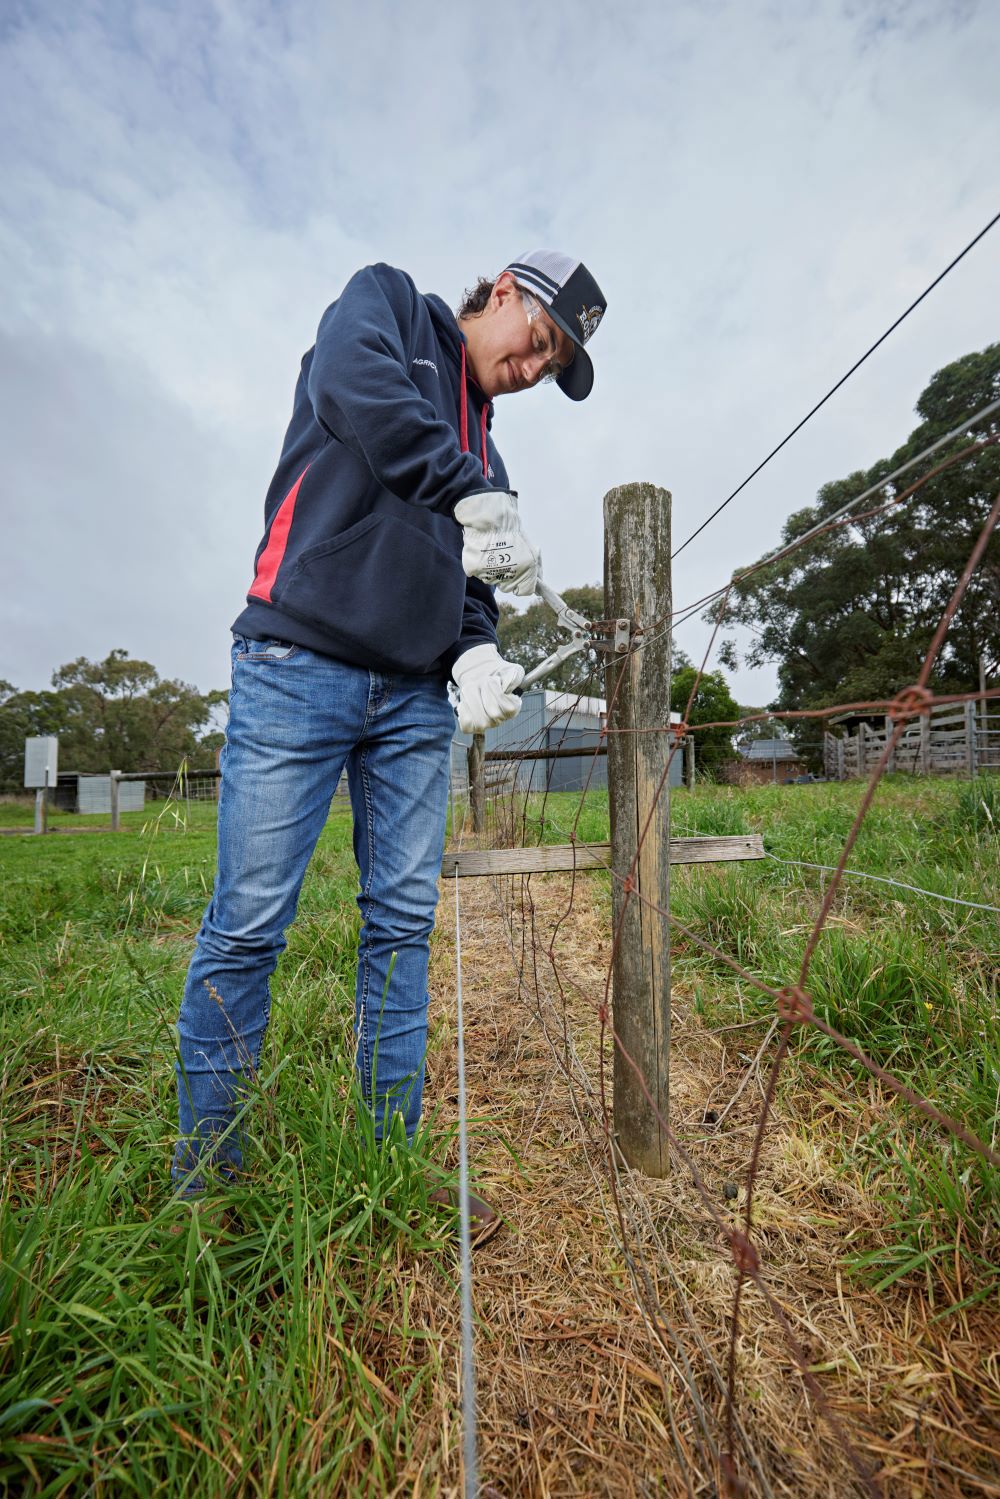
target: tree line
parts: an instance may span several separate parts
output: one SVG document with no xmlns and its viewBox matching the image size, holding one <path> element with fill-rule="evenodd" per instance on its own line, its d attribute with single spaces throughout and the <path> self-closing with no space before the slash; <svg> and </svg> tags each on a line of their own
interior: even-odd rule
<svg viewBox="0 0 1000 1499">
<path fill-rule="evenodd" d="M 185 758 L 194 766 L 210 765 L 224 735 L 213 726 L 217 710 L 228 700 L 226 691 L 203 692 L 177 679 L 162 679 L 151 663 L 131 658 L 124 649 L 113 649 L 102 662 L 79 658 L 55 670 L 50 690 L 18 691 L 11 683 L 0 680 L 0 790 L 13 791 L 23 787 L 24 743 L 27 737 L 54 735 L 59 737 L 59 765 L 62 770 L 89 773 L 177 768 Z"/>
<path fill-rule="evenodd" d="M 746 627 L 752 642 L 744 654 L 749 667 L 777 663 L 779 692 L 772 708 L 783 711 L 822 708 L 844 702 L 890 698 L 916 680 L 942 616 L 1000 489 L 1000 445 L 988 447 L 930 477 L 910 499 L 891 504 L 919 479 L 978 440 L 999 437 L 1000 426 L 996 416 L 965 425 L 960 435 L 862 506 L 863 512 L 733 585 L 725 622 Z M 781 543 L 787 546 L 1000 396 L 1000 342 L 950 363 L 934 375 L 915 406 L 920 421 L 904 444 L 888 457 L 821 488 L 815 503 L 791 514 L 783 529 Z M 938 694 L 977 690 L 981 661 L 988 681 L 1000 675 L 1000 539 L 994 534 L 957 610 L 928 684 Z M 719 657 L 732 670 L 739 664 L 736 640 L 726 639 Z M 797 730 L 799 737 L 817 736 L 816 728 Z"/>
<path fill-rule="evenodd" d="M 960 435 L 876 496 L 861 512 L 773 563 L 747 563 L 735 569 L 724 624 L 742 626 L 750 642 L 741 655 L 747 666 L 777 665 L 779 692 L 767 708 L 774 712 L 809 710 L 845 702 L 888 699 L 916 680 L 937 626 L 1000 489 L 1000 445 L 988 447 L 928 478 L 914 496 L 898 504 L 891 503 L 921 478 L 976 440 L 1000 437 L 997 414 L 964 426 Z M 934 375 L 915 405 L 920 422 L 898 450 L 868 467 L 822 486 L 814 503 L 791 514 L 781 532 L 781 547 L 789 545 L 1000 396 L 1000 342 L 952 362 Z M 981 665 L 989 682 L 1000 676 L 1000 540 L 994 535 L 957 611 L 929 683 L 938 694 L 977 690 Z M 551 612 L 539 602 L 521 614 L 501 603 L 500 640 L 503 653 L 528 668 L 557 646 L 561 637 Z M 688 718 L 694 724 L 736 718 L 758 710 L 737 708 L 721 670 L 704 674 Z M 713 772 L 734 755 L 733 734 L 717 728 L 697 735 L 700 768 Z M 671 691 L 671 708 L 684 712 L 695 677 L 690 661 L 675 647 Z M 603 591 L 596 586 L 566 589 L 566 602 L 590 619 L 604 616 Z M 600 692 L 601 687 L 582 685 L 586 672 L 578 655 L 543 684 L 568 690 Z M 817 760 L 821 728 L 809 721 L 790 729 L 802 753 Z M 736 637 L 724 637 L 718 659 L 728 671 L 738 670 L 741 654 Z M 741 737 L 778 732 L 771 723 Z M 714 624 L 718 605 L 712 605 L 704 618 Z"/>
<path fill-rule="evenodd" d="M 865 511 L 808 542 L 781 561 L 737 567 L 724 622 L 744 627 L 751 642 L 743 654 L 747 666 L 777 665 L 779 693 L 768 707 L 775 712 L 820 708 L 843 702 L 890 698 L 915 680 L 944 610 L 1000 488 L 1000 442 L 930 477 L 913 497 L 897 505 L 890 503 L 919 478 L 977 439 L 1000 437 L 996 415 L 973 425 L 872 501 Z M 214 724 L 216 710 L 227 701 L 225 691 L 202 692 L 178 679 L 162 679 L 152 665 L 116 648 L 100 663 L 78 658 L 54 672 L 51 690 L 25 693 L 0 680 L 0 789 L 12 790 L 22 785 L 24 740 L 31 735 L 59 735 L 61 767 L 83 772 L 172 768 L 183 760 L 209 762 L 223 737 Z M 1000 342 L 954 361 L 935 374 L 915 405 L 920 421 L 904 444 L 887 458 L 821 487 L 815 502 L 788 517 L 780 541 L 786 547 L 1000 395 Z M 1000 677 L 1000 540 L 994 535 L 957 611 L 929 684 L 941 694 L 977 689 L 981 662 L 989 682 Z M 539 600 L 523 612 L 500 602 L 499 642 L 502 654 L 530 669 L 566 639 L 550 609 Z M 688 718 L 694 724 L 736 719 L 744 712 L 733 699 L 722 670 L 703 675 Z M 565 662 L 543 685 L 552 689 L 601 694 L 604 678 L 578 655 Z M 698 766 L 711 773 L 733 756 L 733 735 L 725 728 L 698 734 Z M 690 660 L 675 647 L 671 688 L 671 708 L 684 712 L 696 674 Z M 566 603 L 591 620 L 604 616 L 603 589 L 591 585 L 565 589 Z M 821 730 L 808 722 L 792 731 L 804 753 L 815 752 Z M 739 668 L 738 640 L 726 637 L 719 658 L 728 671 Z"/>
</svg>

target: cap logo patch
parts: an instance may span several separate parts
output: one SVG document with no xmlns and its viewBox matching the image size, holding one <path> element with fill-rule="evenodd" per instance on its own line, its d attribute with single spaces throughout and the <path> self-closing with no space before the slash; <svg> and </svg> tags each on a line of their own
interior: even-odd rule
<svg viewBox="0 0 1000 1499">
<path fill-rule="evenodd" d="M 582 307 L 576 316 L 581 327 L 584 343 L 588 340 L 596 330 L 602 318 L 605 309 L 599 305 L 590 308 Z"/>
</svg>

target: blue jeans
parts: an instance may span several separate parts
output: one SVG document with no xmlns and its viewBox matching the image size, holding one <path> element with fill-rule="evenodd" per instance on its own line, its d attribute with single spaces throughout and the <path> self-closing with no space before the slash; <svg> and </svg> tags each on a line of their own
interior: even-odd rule
<svg viewBox="0 0 1000 1499">
<path fill-rule="evenodd" d="M 202 1177 L 185 1178 L 203 1162 L 228 1177 L 243 1169 L 243 1121 L 220 1143 L 217 1138 L 239 1116 L 246 1080 L 258 1067 L 270 1011 L 269 981 L 283 948 L 309 860 L 328 816 L 331 799 L 346 763 L 354 821 L 354 850 L 360 873 L 359 906 L 362 920 L 357 969 L 355 1021 L 356 1062 L 361 1092 L 373 1112 L 379 1140 L 399 1113 L 411 1139 L 421 1112 L 428 1006 L 427 969 L 443 849 L 454 716 L 442 679 L 368 671 L 294 645 L 235 637 L 228 737 L 223 754 L 218 823 L 218 864 L 214 892 L 198 934 L 178 1020 L 179 1056 L 177 1068 L 180 1132 L 172 1176 L 188 1193 L 203 1189 Z"/>
</svg>

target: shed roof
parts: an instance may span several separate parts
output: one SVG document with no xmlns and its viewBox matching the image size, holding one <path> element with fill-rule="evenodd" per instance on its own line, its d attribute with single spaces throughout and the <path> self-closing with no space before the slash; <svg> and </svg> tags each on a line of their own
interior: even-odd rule
<svg viewBox="0 0 1000 1499">
<path fill-rule="evenodd" d="M 798 760 L 799 757 L 791 741 L 784 739 L 764 739 L 751 741 L 748 757 L 749 761 L 765 761 L 769 763 Z"/>
</svg>

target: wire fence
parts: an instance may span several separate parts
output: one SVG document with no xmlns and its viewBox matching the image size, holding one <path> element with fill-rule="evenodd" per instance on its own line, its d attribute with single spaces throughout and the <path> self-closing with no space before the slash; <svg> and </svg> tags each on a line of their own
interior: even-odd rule
<svg viewBox="0 0 1000 1499">
<path fill-rule="evenodd" d="M 933 1133 L 944 1169 L 967 1185 L 983 1184 L 982 1263 L 997 1260 L 996 1226 L 988 1217 L 991 1174 L 1000 1164 L 996 1117 L 987 1139 L 832 1024 L 812 985 L 822 939 L 829 933 L 846 881 L 858 879 L 970 913 L 1000 914 L 998 906 L 849 867 L 884 776 L 894 766 L 910 727 L 947 705 L 985 704 L 1000 697 L 1000 689 L 935 695 L 929 685 L 957 611 L 1000 519 L 999 494 L 975 540 L 914 682 L 889 699 L 740 718 L 723 723 L 691 724 L 689 715 L 725 616 L 734 579 L 693 607 L 718 601 L 715 626 L 679 724 L 655 724 L 642 731 L 665 736 L 659 797 L 665 794 L 672 761 L 686 738 L 720 726 L 735 731 L 758 717 L 824 722 L 849 710 L 884 714 L 887 727 L 861 771 L 866 781 L 836 864 L 768 855 L 774 863 L 822 875 L 797 964 L 778 976 L 762 975 L 740 950 L 733 952 L 646 898 L 634 878 L 650 823 L 641 831 L 630 867 L 609 872 L 622 897 L 601 987 L 582 985 L 560 955 L 559 935 L 573 920 L 581 882 L 575 869 L 555 910 L 539 898 L 534 876 L 496 878 L 494 886 L 522 999 L 542 1031 L 586 1137 L 601 1148 L 588 1156 L 648 1331 L 650 1361 L 660 1374 L 674 1460 L 686 1493 L 801 1493 L 794 1464 L 776 1462 L 755 1437 L 747 1341 L 767 1312 L 787 1350 L 787 1397 L 816 1413 L 816 1441 L 831 1463 L 829 1491 L 877 1494 L 914 1475 L 913 1493 L 996 1493 L 1000 1392 L 995 1357 L 965 1411 L 955 1402 L 952 1436 L 963 1426 L 960 1464 L 945 1440 L 918 1464 L 877 1429 L 831 1378 L 845 1353 L 820 1347 L 805 1309 L 776 1284 L 756 1212 L 766 1141 L 776 1122 L 781 1078 L 809 1034 L 846 1060 L 852 1088 L 865 1076 L 878 1099 L 895 1098 Z M 706 1182 L 705 1151 L 658 1109 L 650 1083 L 622 1043 L 611 1005 L 612 974 L 626 910 L 637 901 L 667 921 L 674 940 L 701 951 L 757 1000 L 757 1014 L 715 1033 L 754 1028 L 766 1031 L 723 1109 L 704 1112 L 701 1146 L 721 1140 L 721 1126 L 739 1104 L 745 1143 L 739 1146 L 739 1215 L 724 1207 Z M 628 1169 L 617 1145 L 608 1091 L 610 1052 L 635 1075 L 670 1145 L 674 1166 L 695 1188 L 708 1238 L 728 1252 L 732 1277 L 729 1312 L 720 1325 L 700 1317 L 696 1297 L 675 1266 L 669 1230 L 655 1212 L 642 1180 Z M 558 826 L 547 797 L 519 794 L 510 770 L 504 789 L 494 784 L 485 841 L 500 848 L 540 841 L 554 829 L 582 854 L 590 847 L 580 832 L 589 785 L 584 785 L 571 819 Z M 968 460 L 997 439 L 992 436 L 945 460 L 881 509 L 904 502 L 946 466 Z M 872 1098 L 846 1093 L 837 1100 L 859 1131 Z M 582 1061 L 583 1039 L 597 1021 L 596 1075 Z M 782 558 L 846 518 L 835 517 L 778 553 Z M 624 678 L 624 666 L 611 666 L 608 675 L 609 710 Z M 826 1294 L 843 1299 L 841 1275 L 833 1263 Z M 963 1289 L 960 1241 L 953 1253 L 960 1311 Z M 647 642 L 671 622 L 654 619 L 638 639 Z M 955 1361 L 950 1378 L 967 1392 L 971 1385 Z M 973 1036 L 987 1066 L 989 1040 Z M 942 1425 L 928 1406 L 924 1419 Z M 997 401 L 974 419 L 993 414 Z"/>
<path fill-rule="evenodd" d="M 967 255 L 1000 221 L 1000 213 L 996 213 L 985 225 L 856 361 L 846 372 L 726 498 L 673 552 L 674 559 L 714 521 L 717 517 L 796 435 L 906 319 Z"/>
<path fill-rule="evenodd" d="M 780 1275 L 783 1246 L 762 1227 L 758 1205 L 769 1140 L 782 1113 L 782 1079 L 806 1054 L 802 1039 L 811 1035 L 850 1066 L 824 1083 L 853 1130 L 863 1129 L 874 1099 L 895 1098 L 909 1111 L 913 1141 L 922 1128 L 941 1146 L 941 1166 L 972 1189 L 1000 1164 L 996 1119 L 984 1136 L 832 1023 L 812 984 L 823 940 L 840 917 L 838 905 L 850 880 L 885 889 L 886 899 L 928 902 L 975 920 L 1000 914 L 996 904 L 857 867 L 858 841 L 885 774 L 903 763 L 915 728 L 952 709 L 1000 702 L 1000 689 L 935 694 L 930 686 L 948 631 L 1000 518 L 1000 494 L 985 519 L 914 682 L 892 697 L 693 725 L 691 709 L 718 638 L 734 586 L 836 527 L 889 512 L 919 493 L 928 480 L 958 462 L 972 464 L 996 436 L 970 443 L 872 510 L 857 509 L 902 475 L 901 468 L 835 515 L 694 604 L 640 625 L 638 651 L 704 607 L 715 606 L 715 625 L 679 723 L 650 724 L 641 732 L 663 737 L 661 796 L 666 795 L 672 764 L 690 741 L 716 727 L 736 731 L 763 719 L 824 724 L 849 711 L 884 717 L 884 729 L 868 737 L 856 771 L 864 785 L 836 862 L 787 857 L 788 849 L 767 849 L 769 863 L 818 880 L 803 888 L 816 903 L 803 931 L 799 960 L 779 974 L 765 972 L 739 944 L 710 939 L 705 930 L 648 900 L 634 878 L 648 826 L 640 832 L 629 868 L 608 871 L 622 895 L 622 913 L 637 902 L 665 919 L 677 944 L 701 952 L 753 999 L 750 1016 L 711 1026 L 695 1010 L 676 1008 L 676 1045 L 694 1055 L 714 1046 L 710 1088 L 698 1116 L 672 1120 L 657 1108 L 649 1083 L 620 1040 L 611 1003 L 611 979 L 623 921 L 612 931 L 600 983 L 582 979 L 559 945 L 581 903 L 586 812 L 613 729 L 600 729 L 595 746 L 580 746 L 570 712 L 522 746 L 583 768 L 573 806 L 553 803 L 548 778 L 519 784 L 515 756 L 487 763 L 486 845 L 513 848 L 557 837 L 580 851 L 582 866 L 543 898 L 535 876 L 495 878 L 493 885 L 521 1003 L 540 1030 L 586 1143 L 585 1160 L 612 1229 L 644 1323 L 650 1365 L 661 1383 L 666 1438 L 683 1493 L 803 1493 L 800 1461 L 762 1437 L 755 1407 L 751 1347 L 768 1318 L 785 1352 L 784 1391 L 789 1411 L 815 1420 L 815 1467 L 829 1466 L 829 1493 L 877 1493 L 904 1484 L 915 1493 L 1000 1494 L 995 1478 L 1000 1381 L 994 1350 L 984 1362 L 969 1410 L 953 1413 L 953 1430 L 965 1421 L 959 1464 L 951 1447 L 932 1451 L 917 1468 L 909 1451 L 888 1439 L 837 1371 L 850 1365 L 850 1350 L 828 1346 L 806 1300 L 815 1288 Z M 608 1077 L 613 1054 L 636 1075 L 670 1145 L 675 1172 L 693 1190 L 699 1214 L 688 1223 L 698 1251 L 714 1269 L 725 1251 L 731 1279 L 727 1308 L 709 1316 L 703 1287 L 677 1259 L 677 1223 L 624 1160 L 616 1140 Z M 177 800 L 215 799 L 218 773 L 145 774 L 146 787 Z M 956 1353 L 945 1377 L 963 1392 L 976 1383 Z M 837 1266 L 817 1293 L 851 1303 Z M 949 441 L 1000 410 L 997 401 L 952 430 Z M 711 1180 L 722 1160 L 735 1193 L 721 1196 Z M 453 760 L 453 797 L 464 797 L 464 759 Z M 999 1256 L 984 1222 L 978 1261 Z M 609 707 L 621 687 L 624 667 L 608 671 Z M 596 693 L 596 673 L 581 671 L 580 697 Z M 960 1304 L 964 1296 L 959 1242 L 953 1247 Z M 925 1400 L 918 1417 L 930 1429 L 938 1416 Z M 908 470 L 940 449 L 936 442 L 904 467 Z M 711 876 L 737 882 L 739 872 Z"/>
</svg>

